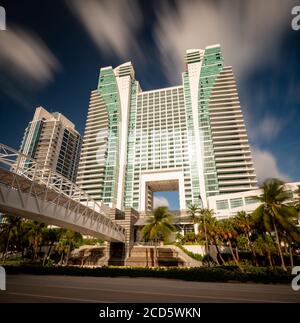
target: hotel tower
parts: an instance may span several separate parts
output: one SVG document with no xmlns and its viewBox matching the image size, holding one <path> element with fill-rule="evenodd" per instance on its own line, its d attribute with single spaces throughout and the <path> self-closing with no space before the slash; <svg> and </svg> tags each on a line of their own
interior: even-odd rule
<svg viewBox="0 0 300 323">
<path fill-rule="evenodd" d="M 134 68 L 129 61 L 115 68 L 110 66 L 101 68 L 98 85 L 91 93 L 78 174 L 77 183 L 93 198 L 120 210 L 130 207 L 142 213 L 150 211 L 153 205 L 153 193 L 159 191 L 178 191 L 180 209 L 183 214 L 191 203 L 202 203 L 202 207 L 209 207 L 209 200 L 214 197 L 231 196 L 257 188 L 257 182 L 244 121 L 232 68 L 225 65 L 220 46 L 215 45 L 200 49 L 191 49 L 186 51 L 185 62 L 185 70 L 182 74 L 182 84 L 172 87 L 143 91 L 135 76 Z M 238 198 L 234 198 L 239 205 Z"/>
<path fill-rule="evenodd" d="M 75 126 L 73 123 L 60 113 L 56 112 L 50 113 L 42 107 L 37 107 L 32 121 L 30 121 L 25 131 L 20 150 L 24 154 L 29 156 L 41 164 L 52 169 L 75 183 L 77 173 L 81 147 L 82 140 L 80 134 L 75 130 Z M 28 166 L 28 160 L 22 159 L 23 167 Z"/>
</svg>

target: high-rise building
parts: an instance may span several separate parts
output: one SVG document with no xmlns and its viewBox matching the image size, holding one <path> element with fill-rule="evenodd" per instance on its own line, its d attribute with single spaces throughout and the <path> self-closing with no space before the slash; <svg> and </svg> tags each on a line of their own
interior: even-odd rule
<svg viewBox="0 0 300 323">
<path fill-rule="evenodd" d="M 51 168 L 65 177 L 74 182 L 75 182 L 78 168 L 81 146 L 82 140 L 80 135 L 75 129 L 75 125 L 59 112 L 50 113 L 42 107 L 37 107 L 32 121 L 30 121 L 25 131 L 20 150 L 23 153 L 33 158 L 39 163 Z M 22 167 L 26 167 L 29 160 L 21 159 Z"/>
<path fill-rule="evenodd" d="M 132 64 L 128 62 L 115 68 L 109 67 L 101 68 L 98 87 L 91 95 L 79 169 L 78 184 L 97 200 L 102 200 L 107 204 L 122 210 L 127 207 L 131 207 L 143 213 L 152 208 L 153 202 L 153 193 L 159 191 L 179 191 L 179 207 L 183 213 L 191 203 L 202 203 L 204 207 L 208 206 L 209 198 L 217 195 L 237 193 L 255 189 L 257 185 L 256 177 L 234 76 L 230 66 L 225 66 L 220 46 L 216 45 L 200 49 L 186 50 L 186 68 L 182 75 L 182 84 L 177 86 L 147 91 L 142 91 L 139 83 L 136 79 Z"/>
</svg>

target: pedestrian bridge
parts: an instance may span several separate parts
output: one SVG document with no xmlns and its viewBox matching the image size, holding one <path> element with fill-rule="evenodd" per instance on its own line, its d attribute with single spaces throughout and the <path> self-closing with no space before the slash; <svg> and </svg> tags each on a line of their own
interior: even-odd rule
<svg viewBox="0 0 300 323">
<path fill-rule="evenodd" d="M 90 235 L 103 240 L 111 242 L 125 242 L 125 229 L 111 220 L 108 215 L 110 208 L 102 203 L 94 200 L 79 187 L 75 184 L 61 175 L 51 169 L 39 164 L 33 159 L 5 145 L 0 143 L 0 212 L 15 215 L 26 218 L 76 231 L 86 235 Z"/>
</svg>

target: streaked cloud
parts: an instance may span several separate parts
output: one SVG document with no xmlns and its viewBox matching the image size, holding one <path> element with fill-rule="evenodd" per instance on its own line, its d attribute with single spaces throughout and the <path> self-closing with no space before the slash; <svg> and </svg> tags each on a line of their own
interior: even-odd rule
<svg viewBox="0 0 300 323">
<path fill-rule="evenodd" d="M 258 148 L 253 147 L 252 150 L 252 154 L 256 171 L 257 176 L 259 183 L 262 183 L 265 179 L 272 178 L 278 178 L 286 182 L 291 181 L 291 179 L 289 175 L 284 173 L 279 169 L 275 156 L 269 151 Z"/>
<path fill-rule="evenodd" d="M 55 74 L 61 67 L 59 62 L 40 37 L 33 32 L 24 30 L 19 27 L 10 26 L 6 31 L 0 33 L 0 71 L 6 75 L 9 79 L 26 88 L 34 86 L 35 87 L 43 86 L 53 80 Z"/>
<path fill-rule="evenodd" d="M 298 104 L 300 103 L 300 83 L 299 79 L 296 80 L 292 78 L 288 84 L 288 88 L 287 95 L 288 99 L 292 102 L 294 102 Z"/>
<path fill-rule="evenodd" d="M 166 197 L 160 196 L 154 196 L 153 199 L 153 207 L 154 209 L 161 206 L 167 206 L 168 208 L 170 207 L 169 202 Z"/>
<path fill-rule="evenodd" d="M 244 77 L 255 68 L 265 65 L 278 64 L 279 54 L 279 49 L 284 32 L 290 29 L 291 16 L 290 11 L 294 0 L 264 0 L 252 0 L 242 1 L 238 0 L 202 1 L 177 1 L 175 7 L 168 2 L 164 2 L 157 9 L 158 22 L 154 34 L 157 46 L 161 54 L 164 70 L 166 75 L 172 83 L 180 81 L 180 76 L 183 69 L 183 59 L 186 48 L 204 48 L 208 45 L 217 43 L 221 44 L 227 66 L 232 65 L 236 75 L 240 79 Z"/>
<path fill-rule="evenodd" d="M 268 115 L 260 120 L 258 119 L 255 126 L 251 128 L 250 127 L 249 133 L 252 141 L 267 142 L 274 141 L 280 133 L 286 123 L 286 121 L 281 118 L 270 115 Z"/>
<path fill-rule="evenodd" d="M 136 36 L 142 21 L 142 14 L 136 1 L 132 0 L 80 0 L 66 0 L 67 4 L 73 13 L 78 17 L 96 45 L 98 46 L 100 50 L 108 54 L 112 52 L 122 59 L 129 59 L 131 55 L 140 55 L 140 50 Z"/>
</svg>

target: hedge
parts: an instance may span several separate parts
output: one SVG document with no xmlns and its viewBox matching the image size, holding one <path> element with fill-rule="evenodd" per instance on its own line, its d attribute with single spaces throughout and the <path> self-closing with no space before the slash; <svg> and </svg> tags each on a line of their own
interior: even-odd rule
<svg viewBox="0 0 300 323">
<path fill-rule="evenodd" d="M 247 270 L 247 272 L 242 272 L 237 268 L 233 266 L 222 266 L 210 268 L 203 267 L 197 268 L 162 268 L 120 267 L 85 268 L 75 267 L 45 267 L 29 265 L 22 265 L 20 266 L 5 266 L 7 274 L 21 274 L 48 275 L 59 275 L 82 276 L 107 277 L 117 277 L 121 276 L 132 277 L 151 277 L 160 278 L 179 279 L 188 281 L 209 282 L 227 282 L 231 281 L 263 283 L 271 283 L 290 284 L 293 278 L 290 272 L 284 272 L 279 268 L 273 271 L 264 267 L 257 267 Z"/>
<path fill-rule="evenodd" d="M 199 254 L 194 253 L 190 251 L 185 248 L 180 244 L 179 243 L 175 243 L 174 245 L 181 249 L 183 252 L 192 258 L 198 261 L 202 261 L 203 260 L 203 256 Z"/>
</svg>

